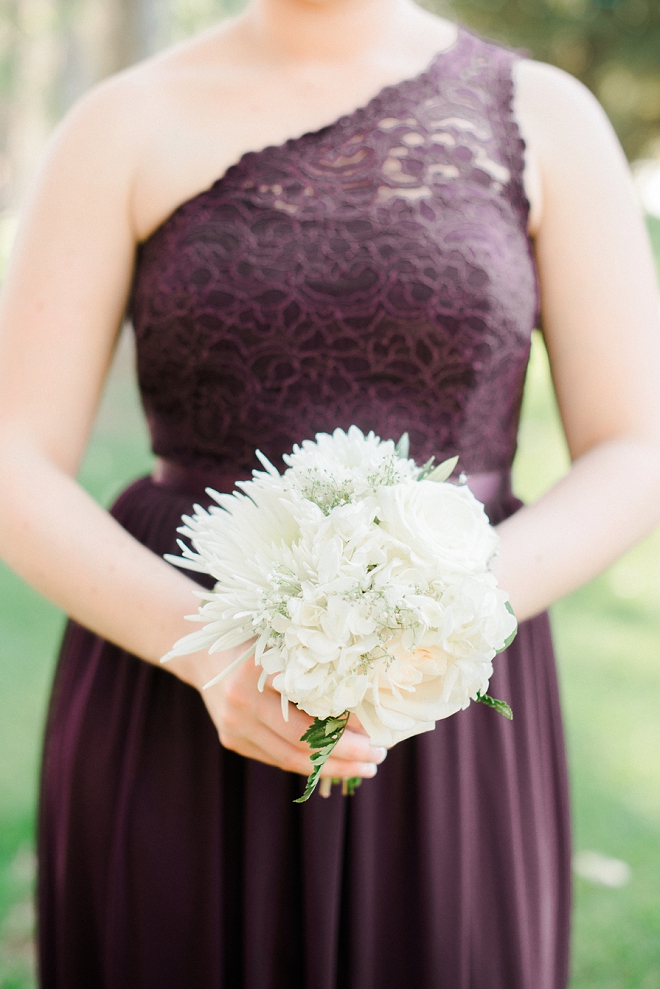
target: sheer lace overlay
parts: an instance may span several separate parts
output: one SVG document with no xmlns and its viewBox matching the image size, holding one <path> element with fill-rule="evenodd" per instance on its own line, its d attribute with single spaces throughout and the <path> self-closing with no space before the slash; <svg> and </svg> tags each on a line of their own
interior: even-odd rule
<svg viewBox="0 0 660 989">
<path fill-rule="evenodd" d="M 526 230 L 528 207 L 522 183 L 524 146 L 512 113 L 512 65 L 516 54 L 461 30 L 452 49 L 438 54 L 425 73 L 384 89 L 365 106 L 322 129 L 242 157 L 213 186 L 180 206 L 139 249 L 132 303 L 141 390 L 156 453 L 185 465 L 224 467 L 245 473 L 255 466 L 255 445 L 280 465 L 279 455 L 315 432 L 354 423 L 387 439 L 409 431 L 413 457 L 460 453 L 462 469 L 471 472 L 508 468 L 512 460 L 531 330 L 536 323 L 538 296 L 535 268 Z"/>
</svg>

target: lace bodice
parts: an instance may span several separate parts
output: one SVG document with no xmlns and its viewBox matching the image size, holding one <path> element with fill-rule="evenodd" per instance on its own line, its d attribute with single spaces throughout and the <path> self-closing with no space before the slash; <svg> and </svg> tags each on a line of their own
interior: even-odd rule
<svg viewBox="0 0 660 989">
<path fill-rule="evenodd" d="M 138 250 L 131 308 L 137 343 L 139 383 L 156 453 L 183 465 L 214 466 L 244 474 L 257 465 L 255 446 L 280 465 L 279 455 L 315 432 L 356 424 L 387 439 L 409 431 L 412 455 L 420 462 L 432 455 L 460 453 L 462 470 L 473 472 L 506 468 L 512 462 L 531 330 L 536 321 L 538 296 L 535 269 L 526 230 L 528 207 L 522 184 L 523 144 L 511 111 L 513 52 L 461 30 L 452 49 L 438 54 L 425 73 L 384 89 L 366 105 L 315 132 L 245 155 L 209 188 L 181 205 Z"/>
</svg>

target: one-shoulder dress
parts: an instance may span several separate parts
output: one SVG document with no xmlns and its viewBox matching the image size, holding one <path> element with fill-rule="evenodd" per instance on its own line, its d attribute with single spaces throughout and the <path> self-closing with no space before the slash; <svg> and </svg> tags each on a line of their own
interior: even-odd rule
<svg viewBox="0 0 660 989">
<path fill-rule="evenodd" d="M 39 822 L 39 952 L 42 989 L 562 989 L 566 985 L 570 896 L 568 792 L 555 666 L 546 614 L 522 623 L 512 647 L 496 658 L 491 693 L 510 702 L 513 723 L 478 703 L 393 748 L 378 772 L 349 799 L 338 791 L 297 806 L 304 779 L 223 749 L 198 693 L 165 670 L 132 656 L 74 623 L 68 626 L 56 675 L 46 734 Z M 131 301 L 140 387 L 158 467 L 122 493 L 111 512 L 125 528 L 158 555 L 176 551 L 176 527 L 209 485 L 228 490 L 256 466 L 256 446 L 277 465 L 295 442 L 353 424 L 394 440 L 407 430 L 416 461 L 456 454 L 495 524 L 519 508 L 509 483 L 531 334 L 538 317 L 538 287 L 522 178 L 524 147 L 512 110 L 512 66 L 518 54 L 460 29 L 455 43 L 418 76 L 384 88 L 364 106 L 315 132 L 245 155 L 208 189 L 182 204 L 138 249 Z"/>
</svg>

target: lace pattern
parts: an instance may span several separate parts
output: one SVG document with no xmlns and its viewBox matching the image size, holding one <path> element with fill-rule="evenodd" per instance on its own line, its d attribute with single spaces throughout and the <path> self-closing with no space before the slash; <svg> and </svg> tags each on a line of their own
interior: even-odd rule
<svg viewBox="0 0 660 989">
<path fill-rule="evenodd" d="M 527 229 L 528 206 L 522 183 L 524 148 L 512 111 L 512 64 L 517 54 L 460 30 L 453 48 L 438 55 L 423 74 L 385 89 L 360 109 L 315 132 L 243 156 L 219 181 L 178 208 L 139 249 L 132 301 L 140 386 L 156 453 L 185 465 L 218 465 L 244 473 L 256 465 L 255 446 L 280 465 L 279 455 L 307 436 L 355 423 L 388 439 L 408 430 L 415 459 L 458 453 L 462 470 L 473 472 L 508 468 L 512 462 L 531 330 L 537 318 L 538 289 Z"/>
</svg>

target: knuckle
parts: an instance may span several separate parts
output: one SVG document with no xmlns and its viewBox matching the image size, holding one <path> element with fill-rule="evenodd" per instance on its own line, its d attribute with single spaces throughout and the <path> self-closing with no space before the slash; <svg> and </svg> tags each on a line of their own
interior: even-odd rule
<svg viewBox="0 0 660 989">
<path fill-rule="evenodd" d="M 311 772 L 311 764 L 305 758 L 299 757 L 291 757 L 287 759 L 288 764 L 287 768 L 289 772 L 298 774 L 307 775 Z"/>
<path fill-rule="evenodd" d="M 225 701 L 228 707 L 233 708 L 239 708 L 243 706 L 245 702 L 245 693 L 240 682 L 234 679 L 229 679 L 225 684 L 224 695 Z"/>
<path fill-rule="evenodd" d="M 226 731 L 232 732 L 237 729 L 240 721 L 239 713 L 236 708 L 229 706 L 223 713 L 222 721 L 223 729 Z"/>
<path fill-rule="evenodd" d="M 234 749 L 233 736 L 224 729 L 220 729 L 219 734 L 220 743 L 224 747 L 228 749 Z"/>
</svg>

